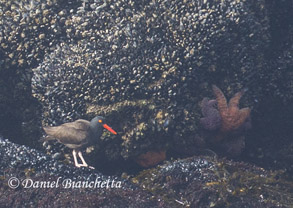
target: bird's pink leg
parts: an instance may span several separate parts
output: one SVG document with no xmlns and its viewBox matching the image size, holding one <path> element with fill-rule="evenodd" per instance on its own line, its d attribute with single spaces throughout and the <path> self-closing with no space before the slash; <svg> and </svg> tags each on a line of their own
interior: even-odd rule
<svg viewBox="0 0 293 208">
<path fill-rule="evenodd" d="M 78 163 L 76 155 L 76 150 L 75 152 L 74 148 L 72 152 L 75 164 L 76 167 L 81 167 L 80 163 L 79 165 Z"/>
<path fill-rule="evenodd" d="M 88 167 L 92 169 L 94 169 L 94 167 L 90 166 L 86 163 L 84 159 L 81 151 L 78 151 L 78 155 L 80 158 L 83 164 L 80 164 L 80 166 Z"/>
</svg>

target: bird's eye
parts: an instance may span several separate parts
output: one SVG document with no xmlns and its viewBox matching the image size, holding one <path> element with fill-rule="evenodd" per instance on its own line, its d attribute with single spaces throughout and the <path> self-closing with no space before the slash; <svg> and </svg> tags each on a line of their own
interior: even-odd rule
<svg viewBox="0 0 293 208">
<path fill-rule="evenodd" d="M 100 123 L 102 123 L 102 120 L 97 121 Z"/>
</svg>

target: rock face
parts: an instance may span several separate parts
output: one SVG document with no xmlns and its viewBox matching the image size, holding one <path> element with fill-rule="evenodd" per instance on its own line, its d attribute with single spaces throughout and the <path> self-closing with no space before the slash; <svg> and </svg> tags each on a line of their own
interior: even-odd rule
<svg viewBox="0 0 293 208">
<path fill-rule="evenodd" d="M 292 68 L 293 64 L 292 53 L 292 5 L 290 1 L 277 2 L 245 0 L 209 1 L 176 0 L 149 1 L 115 0 L 95 1 L 26 0 L 14 1 L 2 0 L 0 7 L 0 134 L 19 144 L 40 147 L 36 141 L 41 137 L 41 124 L 59 124 L 81 118 L 90 120 L 96 115 L 103 115 L 108 119 L 111 126 L 120 133 L 118 137 L 111 137 L 104 133 L 100 142 L 91 154 L 92 160 L 96 165 L 116 161 L 116 163 L 138 159 L 150 152 L 159 152 L 161 157 L 148 157 L 148 164 L 154 164 L 149 158 L 155 158 L 159 161 L 165 151 L 172 156 L 194 155 L 199 148 L 203 148 L 207 138 L 202 134 L 200 101 L 205 97 L 212 98 L 211 84 L 216 84 L 228 98 L 244 88 L 248 89 L 240 104 L 251 107 L 252 128 L 245 140 L 244 160 L 276 168 L 285 168 L 292 173 L 292 120 L 293 111 L 289 104 L 293 101 Z M 29 150 L 27 156 L 14 152 L 12 169 L 7 171 L 24 173 L 24 167 L 29 164 L 42 165 L 50 159 L 40 153 Z M 46 144 L 44 148 L 56 158 L 68 150 L 57 145 Z M 13 205 L 22 206 L 18 194 L 10 198 L 12 191 L 4 198 Z M 244 137 L 232 143 L 226 143 L 222 149 L 237 146 L 242 148 Z M 6 140 L 0 150 L 4 152 L 14 151 L 9 146 L 18 148 Z M 2 168 L 10 165 L 10 160 L 6 158 L 0 162 Z M 60 163 L 52 159 L 56 165 L 50 165 L 48 171 L 59 168 Z M 188 199 L 190 203 L 196 204 L 196 200 Z M 138 195 L 151 196 L 138 191 Z M 34 196 L 36 192 L 30 192 L 28 196 Z M 1 185 L 2 192 L 8 188 Z"/>
<path fill-rule="evenodd" d="M 228 97 L 247 86 L 249 90 L 243 99 L 244 103 L 254 107 L 252 114 L 258 125 L 263 119 L 260 110 L 269 108 L 270 99 L 278 98 L 282 107 L 292 100 L 292 85 L 290 84 L 291 48 L 292 25 L 284 23 L 286 19 L 290 19 L 290 4 L 285 1 L 278 5 L 263 1 L 186 1 L 142 1 L 138 4 L 130 0 L 97 2 L 92 0 L 86 2 L 72 1 L 66 4 L 62 1 L 24 1 L 4 1 L 0 2 L 1 10 L 1 58 L 0 80 L 1 90 L 0 104 L 1 115 L 0 132 L 20 143 L 31 144 L 39 135 L 39 107 L 31 96 L 31 79 L 33 73 L 32 86 L 34 95 L 43 107 L 43 121 L 47 124 L 58 124 L 80 118 L 90 119 L 97 114 L 107 115 L 121 132 L 122 142 L 116 140 L 106 155 L 111 160 L 121 156 L 125 159 L 135 157 L 149 151 L 158 151 L 172 147 L 182 149 L 197 145 L 193 137 L 198 137 L 200 112 L 199 104 L 203 97 L 210 97 L 210 84 L 217 84 Z M 278 37 L 278 31 L 283 31 L 282 35 Z M 111 153 L 117 153 L 111 158 Z M 14 127 L 12 132 L 9 126 Z"/>
<path fill-rule="evenodd" d="M 293 203 L 289 187 L 292 187 L 292 182 L 287 183 L 278 172 L 268 172 L 261 168 L 243 163 L 232 162 L 227 160 L 205 157 L 194 157 L 175 161 L 171 163 L 167 163 L 154 169 L 143 171 L 137 177 L 133 179 L 136 183 L 158 196 L 164 196 L 167 201 L 170 199 L 172 207 L 261 207 L 290 207 Z M 277 182 L 278 188 L 273 188 Z"/>
<path fill-rule="evenodd" d="M 1 159 L 0 166 L 0 191 L 1 195 L 0 204 L 1 207 L 72 207 L 76 206 L 91 207 L 110 207 L 117 206 L 128 207 L 132 206 L 137 207 L 168 207 L 164 201 L 159 202 L 160 198 L 152 199 L 153 195 L 143 190 L 130 182 L 118 177 L 112 177 L 103 175 L 86 168 L 78 169 L 59 162 L 49 156 L 30 148 L 12 143 L 0 137 L 0 155 Z M 16 177 L 18 181 L 11 179 Z"/>
<path fill-rule="evenodd" d="M 187 146 L 193 142 L 194 136 L 198 131 L 199 111 L 198 103 L 208 91 L 206 87 L 207 77 L 224 75 L 224 82 L 229 83 L 233 90 L 237 90 L 246 84 L 240 79 L 258 70 L 250 66 L 259 66 L 268 40 L 267 33 L 268 25 L 265 19 L 265 10 L 261 9 L 263 2 L 253 3 L 248 2 L 242 3 L 234 1 L 218 2 L 208 2 L 188 1 L 183 4 L 181 1 L 145 1 L 140 6 L 130 1 L 111 1 L 102 7 L 90 2 L 68 14 L 57 18 L 61 20 L 66 32 L 66 37 L 56 44 L 52 52 L 46 54 L 43 62 L 37 67 L 33 69 L 34 73 L 32 81 L 33 93 L 43 105 L 45 123 L 57 124 L 83 117 L 90 117 L 94 115 L 102 115 L 113 121 L 112 126 L 120 132 L 122 143 L 118 151 L 124 159 L 132 158 L 149 151 L 156 151 L 174 146 L 174 142 Z M 233 77 L 225 75 L 233 72 Z"/>
<path fill-rule="evenodd" d="M 293 203 L 291 195 L 293 184 L 283 179 L 281 172 L 272 172 L 243 163 L 239 163 L 227 160 L 207 157 L 195 157 L 166 163 L 153 169 L 144 171 L 130 180 L 112 176 L 106 176 L 96 171 L 86 168 L 76 168 L 60 162 L 34 149 L 12 143 L 0 137 L 0 190 L 1 196 L 0 207 L 72 207 L 76 206 L 91 207 L 175 207 L 225 207 L 229 205 L 240 207 L 290 207 Z"/>
</svg>

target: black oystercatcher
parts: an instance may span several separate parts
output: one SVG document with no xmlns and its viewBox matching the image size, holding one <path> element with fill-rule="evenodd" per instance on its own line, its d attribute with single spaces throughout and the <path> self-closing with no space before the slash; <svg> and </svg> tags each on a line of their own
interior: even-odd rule
<svg viewBox="0 0 293 208">
<path fill-rule="evenodd" d="M 79 119 L 73 122 L 63 124 L 59 126 L 51 127 L 48 126 L 43 128 L 47 135 L 48 135 L 43 141 L 53 140 L 57 140 L 61 143 L 74 150 L 72 153 L 74 158 L 75 166 L 78 167 L 86 167 L 93 168 L 86 163 L 82 155 L 81 149 L 91 145 L 100 138 L 101 134 L 102 136 L 103 127 L 110 131 L 110 132 L 114 134 L 118 134 L 110 127 L 104 123 L 104 118 L 100 116 L 97 116 L 90 121 L 92 122 L 86 121 L 88 120 Z M 79 164 L 77 160 L 76 153 L 80 158 L 83 164 Z"/>
</svg>

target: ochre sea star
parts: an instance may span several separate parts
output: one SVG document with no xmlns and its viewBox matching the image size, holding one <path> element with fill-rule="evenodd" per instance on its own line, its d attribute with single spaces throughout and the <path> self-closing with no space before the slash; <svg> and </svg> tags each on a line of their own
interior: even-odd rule
<svg viewBox="0 0 293 208">
<path fill-rule="evenodd" d="M 226 98 L 223 93 L 217 86 L 214 85 L 212 86 L 214 94 L 216 97 L 218 108 L 222 121 L 220 132 L 218 139 L 222 139 L 224 135 L 235 130 L 236 130 L 243 125 L 250 115 L 250 110 L 249 108 L 245 108 L 239 109 L 239 101 L 241 97 L 244 93 L 245 91 L 243 90 L 235 94 L 230 100 L 228 104 Z"/>
<path fill-rule="evenodd" d="M 200 120 L 201 124 L 204 128 L 205 129 L 210 131 L 214 131 L 218 130 L 221 126 L 221 117 L 219 112 L 216 106 L 217 106 L 217 101 L 215 100 L 209 100 L 208 98 L 204 98 L 201 103 L 201 108 L 203 116 Z"/>
</svg>

